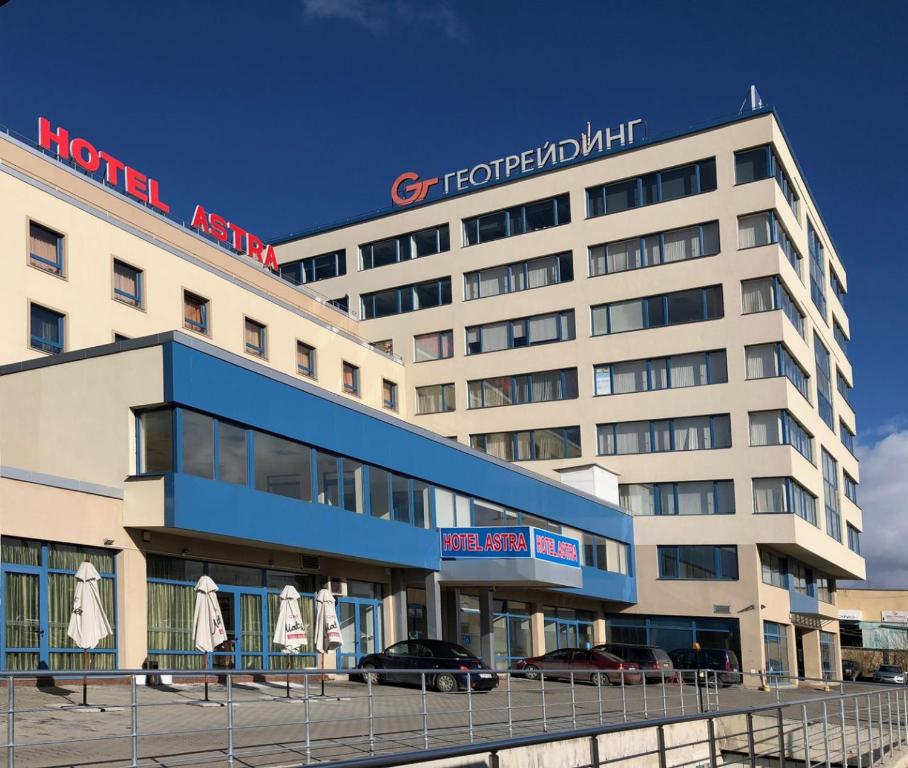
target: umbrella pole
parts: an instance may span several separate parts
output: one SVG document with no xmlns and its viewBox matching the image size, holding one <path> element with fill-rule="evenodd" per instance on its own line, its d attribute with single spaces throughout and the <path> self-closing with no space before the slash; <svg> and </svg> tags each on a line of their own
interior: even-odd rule
<svg viewBox="0 0 908 768">
<path fill-rule="evenodd" d="M 82 706 L 87 706 L 87 674 L 83 674 L 83 687 Z M 87 670 L 89 662 L 88 659 L 88 653 L 86 649 L 83 649 L 83 670 Z"/>
<path fill-rule="evenodd" d="M 320 695 L 323 699 L 325 696 L 325 655 L 321 653 L 321 664 L 322 668 L 321 683 L 321 691 Z"/>
<path fill-rule="evenodd" d="M 290 675 L 289 668 L 286 677 L 286 697 L 287 699 L 291 698 L 290 693 Z"/>
<path fill-rule="evenodd" d="M 207 672 L 210 665 L 210 657 L 207 651 L 205 654 L 205 662 L 204 685 L 204 701 L 209 702 L 209 689 L 208 676 Z"/>
</svg>

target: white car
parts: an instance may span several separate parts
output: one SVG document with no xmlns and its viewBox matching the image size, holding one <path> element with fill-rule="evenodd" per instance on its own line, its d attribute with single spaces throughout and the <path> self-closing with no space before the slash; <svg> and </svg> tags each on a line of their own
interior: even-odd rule
<svg viewBox="0 0 908 768">
<path fill-rule="evenodd" d="M 874 672 L 873 681 L 879 683 L 899 684 L 904 685 L 906 682 L 906 676 L 902 667 L 895 665 L 882 665 Z"/>
</svg>

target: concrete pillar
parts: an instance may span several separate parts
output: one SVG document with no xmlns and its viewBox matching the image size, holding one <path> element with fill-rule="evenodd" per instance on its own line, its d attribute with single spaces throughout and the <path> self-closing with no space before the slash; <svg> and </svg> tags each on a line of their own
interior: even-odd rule
<svg viewBox="0 0 908 768">
<path fill-rule="evenodd" d="M 132 669 L 139 668 L 146 657 L 148 649 L 147 614 L 147 570 L 145 554 L 136 548 L 125 548 L 117 555 L 118 583 L 117 606 L 119 658 L 119 668 Z"/>
<path fill-rule="evenodd" d="M 442 639 L 457 643 L 461 643 L 459 604 L 459 591 L 455 588 L 450 587 L 443 590 L 441 594 L 442 618 Z"/>
<path fill-rule="evenodd" d="M 427 637 L 433 639 L 442 639 L 443 635 L 441 591 L 438 572 L 431 572 L 425 578 L 426 610 Z"/>
<path fill-rule="evenodd" d="M 407 639 L 408 635 L 407 626 L 406 575 L 402 569 L 391 569 L 391 601 L 393 637 L 392 643 Z"/>
<path fill-rule="evenodd" d="M 606 643 L 606 623 L 604 615 L 602 611 L 599 610 L 593 624 L 593 645 Z"/>
<path fill-rule="evenodd" d="M 494 667 L 494 652 L 495 648 L 493 622 L 493 594 L 491 588 L 484 588 L 479 590 L 480 624 L 480 640 L 481 658 L 488 667 Z"/>
<path fill-rule="evenodd" d="M 531 643 L 532 655 L 541 655 L 546 652 L 545 643 L 543 607 L 541 603 L 534 603 L 531 607 L 530 623 L 531 631 Z"/>
<path fill-rule="evenodd" d="M 804 630 L 802 637 L 803 641 L 804 667 L 804 676 L 808 678 L 822 678 L 822 668 L 818 630 Z"/>
</svg>

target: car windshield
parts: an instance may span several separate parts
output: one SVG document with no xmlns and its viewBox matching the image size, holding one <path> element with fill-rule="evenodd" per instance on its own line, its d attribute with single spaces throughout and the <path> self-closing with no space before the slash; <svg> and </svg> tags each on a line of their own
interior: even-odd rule
<svg viewBox="0 0 908 768">
<path fill-rule="evenodd" d="M 880 668 L 880 672 L 901 674 L 902 670 L 900 666 L 886 665 L 882 665 Z"/>
</svg>

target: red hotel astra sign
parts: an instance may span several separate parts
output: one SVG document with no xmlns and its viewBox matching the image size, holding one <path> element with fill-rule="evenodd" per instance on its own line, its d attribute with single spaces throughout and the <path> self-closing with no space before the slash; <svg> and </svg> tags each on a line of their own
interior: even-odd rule
<svg viewBox="0 0 908 768">
<path fill-rule="evenodd" d="M 83 138 L 72 138 L 66 129 L 59 127 L 53 130 L 49 120 L 40 116 L 38 122 L 39 145 L 42 149 L 55 152 L 59 158 L 72 161 L 83 170 L 92 174 L 99 172 L 104 166 L 104 177 L 108 184 L 122 190 L 129 196 L 156 209 L 163 214 L 168 214 L 172 208 L 161 199 L 158 181 L 131 167 L 104 151 L 100 151 L 90 142 Z M 191 227 L 223 243 L 276 271 L 278 266 L 273 246 L 265 244 L 262 240 L 243 228 L 215 213 L 208 213 L 203 206 L 197 205 L 194 212 Z"/>
</svg>

